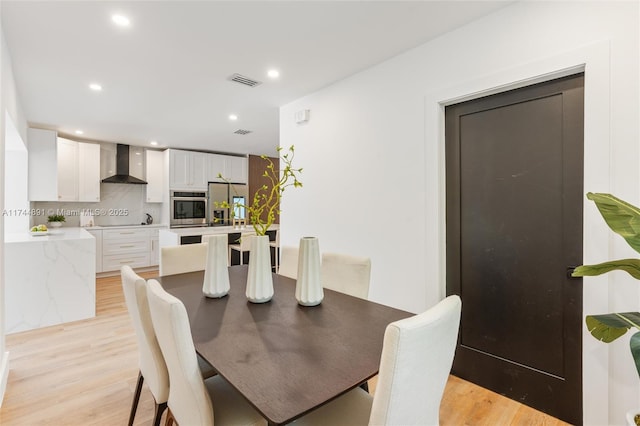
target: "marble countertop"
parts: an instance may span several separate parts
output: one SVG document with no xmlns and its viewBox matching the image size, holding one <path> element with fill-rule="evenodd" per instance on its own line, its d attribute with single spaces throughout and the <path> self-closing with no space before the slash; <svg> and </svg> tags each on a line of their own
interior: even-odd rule
<svg viewBox="0 0 640 426">
<path fill-rule="evenodd" d="M 177 228 L 172 228 L 163 230 L 160 232 L 168 232 L 176 234 L 180 236 L 193 235 L 225 234 L 234 233 L 250 232 L 254 232 L 254 227 L 249 225 L 241 229 L 230 226 L 199 227 Z M 275 230 L 279 229 L 279 225 L 275 224 L 270 227 L 270 230 Z"/>
<path fill-rule="evenodd" d="M 143 225 L 137 224 L 139 225 L 107 225 L 105 226 L 101 225 L 97 225 L 89 227 L 84 227 L 83 229 L 91 230 L 92 229 L 96 230 L 107 229 L 113 229 L 146 228 L 168 228 L 168 225 L 163 224 L 159 224 Z"/>
<path fill-rule="evenodd" d="M 28 231 L 16 233 L 5 233 L 5 243 L 41 242 L 77 240 L 86 239 L 93 239 L 93 236 L 82 228 L 78 227 L 64 227 L 60 228 L 49 228 L 49 229 L 46 235 L 33 235 Z"/>
</svg>

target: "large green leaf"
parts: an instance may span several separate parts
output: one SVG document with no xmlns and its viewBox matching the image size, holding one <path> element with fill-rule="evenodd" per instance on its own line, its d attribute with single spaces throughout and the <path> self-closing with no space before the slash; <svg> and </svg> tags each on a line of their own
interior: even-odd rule
<svg viewBox="0 0 640 426">
<path fill-rule="evenodd" d="M 625 334 L 627 330 L 634 327 L 640 331 L 640 313 L 636 312 L 627 312 L 623 313 L 615 313 L 599 315 L 590 315 L 586 317 L 586 324 L 589 331 L 595 338 L 606 343 L 610 343 Z"/>
<path fill-rule="evenodd" d="M 636 368 L 638 372 L 638 373 L 640 377 L 640 332 L 636 332 L 631 338 L 630 342 L 630 346 L 631 352 L 635 362 Z"/>
<path fill-rule="evenodd" d="M 593 193 L 589 192 L 586 197 L 595 202 L 599 210 L 609 227 L 615 232 L 622 236 L 633 249 L 640 253 L 640 209 L 610 194 L 602 193 Z"/>
<path fill-rule="evenodd" d="M 621 260 L 612 261 L 591 265 L 584 265 L 576 267 L 572 274 L 573 277 L 588 276 L 596 276 L 615 270 L 622 270 L 628 273 L 636 279 L 640 280 L 640 259 L 623 259 Z"/>
</svg>

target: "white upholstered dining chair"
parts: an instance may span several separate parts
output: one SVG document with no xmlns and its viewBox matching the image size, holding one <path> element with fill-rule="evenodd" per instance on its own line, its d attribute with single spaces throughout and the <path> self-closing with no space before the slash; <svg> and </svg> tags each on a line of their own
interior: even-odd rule
<svg viewBox="0 0 640 426">
<path fill-rule="evenodd" d="M 218 375 L 205 381 L 199 373 L 196 353 L 192 338 L 187 312 L 182 302 L 165 291 L 157 281 L 152 279 L 148 283 L 147 290 L 150 309 L 154 327 L 160 347 L 168 368 L 171 386 L 169 392 L 167 421 L 166 425 L 171 426 L 175 420 L 180 426 L 212 426 L 215 420 L 215 425 L 266 425 L 266 421 L 247 403 L 241 395 Z M 212 403 L 215 403 L 215 415 Z"/>
<path fill-rule="evenodd" d="M 247 233 L 242 233 L 240 237 L 238 242 L 228 245 L 229 249 L 229 259 L 228 264 L 231 265 L 232 255 L 232 251 L 238 251 L 240 254 L 240 265 L 244 264 L 244 252 L 250 252 L 252 238 L 249 237 L 257 235 L 255 232 L 249 232 Z"/>
<path fill-rule="evenodd" d="M 286 276 L 293 279 L 297 279 L 298 257 L 298 247 L 292 246 L 281 246 L 280 249 L 279 264 L 277 273 L 280 275 Z"/>
<path fill-rule="evenodd" d="M 321 280 L 323 287 L 346 294 L 364 299 L 368 299 L 370 280 L 371 262 L 369 258 L 333 253 L 322 253 Z"/>
<path fill-rule="evenodd" d="M 421 425 L 439 425 L 439 409 L 445 387 L 452 365 L 457 341 L 461 310 L 461 299 L 456 295 L 448 297 L 424 313 L 389 324 L 385 332 L 377 387 L 373 397 L 359 387 L 355 389 L 299 419 L 295 421 L 295 426 L 344 425 L 369 425 L 373 426 L 386 425 Z"/>
<path fill-rule="evenodd" d="M 161 247 L 159 266 L 159 272 L 160 276 L 171 275 L 196 271 L 205 269 L 207 249 L 207 244 L 197 243 L 199 244 L 190 244 L 168 247 Z"/>
<path fill-rule="evenodd" d="M 132 426 L 137 408 L 143 383 L 145 379 L 155 402 L 156 407 L 153 425 L 158 425 L 163 412 L 166 407 L 169 391 L 169 378 L 165 363 L 155 336 L 147 302 L 146 287 L 146 281 L 136 274 L 131 267 L 126 265 L 121 268 L 121 277 L 125 302 L 133 324 L 138 345 L 139 355 L 139 375 L 130 414 L 128 425 Z"/>
<path fill-rule="evenodd" d="M 148 305 L 147 296 L 146 281 L 134 272 L 130 266 L 126 265 L 121 268 L 121 277 L 125 302 L 132 321 L 138 345 L 139 355 L 139 372 L 136 389 L 132 403 L 128 425 L 132 425 L 134 420 L 143 384 L 145 380 L 154 399 L 156 407 L 153 425 L 159 425 L 162 414 L 166 407 L 169 394 L 169 377 L 166 365 L 156 338 Z M 199 357 L 198 362 L 201 376 L 208 377 L 217 374 L 207 362 Z"/>
</svg>

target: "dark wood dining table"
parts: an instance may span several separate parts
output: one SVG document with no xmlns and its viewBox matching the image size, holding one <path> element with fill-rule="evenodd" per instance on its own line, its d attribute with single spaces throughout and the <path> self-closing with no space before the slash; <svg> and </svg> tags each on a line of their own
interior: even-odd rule
<svg viewBox="0 0 640 426">
<path fill-rule="evenodd" d="M 377 374 L 379 366 L 385 328 L 391 322 L 414 315 L 407 312 L 326 289 L 322 303 L 314 307 L 299 306 L 295 298 L 295 280 L 277 274 L 273 274 L 274 296 L 268 303 L 256 304 L 248 302 L 245 293 L 247 266 L 231 266 L 229 272 L 231 289 L 227 296 L 217 299 L 205 297 L 202 292 L 204 271 L 165 276 L 158 278 L 164 289 L 182 301 L 187 309 L 196 351 L 205 359 L 265 417 L 269 424 L 286 424 L 358 386 Z"/>
</svg>

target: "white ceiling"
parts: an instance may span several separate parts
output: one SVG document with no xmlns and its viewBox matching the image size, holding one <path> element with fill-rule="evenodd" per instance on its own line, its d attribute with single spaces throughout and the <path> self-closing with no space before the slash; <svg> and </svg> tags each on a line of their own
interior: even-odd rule
<svg viewBox="0 0 640 426">
<path fill-rule="evenodd" d="M 503 1 L 130 1 L 4 1 L 0 3 L 3 29 L 12 59 L 16 81 L 27 119 L 31 125 L 55 129 L 71 136 L 76 129 L 82 129 L 87 139 L 147 146 L 151 140 L 157 140 L 161 146 L 244 154 L 273 154 L 279 138 L 279 107 L 450 31 L 510 3 Z M 251 88 L 227 80 L 235 72 L 264 83 Z M 110 20 L 113 13 L 125 14 L 132 21 L 129 28 L 116 27 Z M 278 68 L 281 74 L 276 81 L 265 76 L 269 68 Z M 102 93 L 93 92 L 87 88 L 92 81 L 103 85 Z M 233 134 L 238 129 L 252 130 L 248 135 Z M 230 113 L 240 117 L 234 122 L 228 119 Z"/>
</svg>

